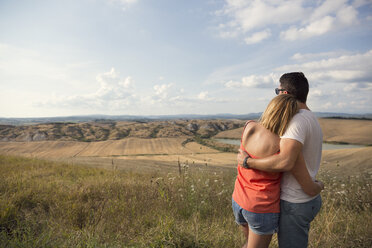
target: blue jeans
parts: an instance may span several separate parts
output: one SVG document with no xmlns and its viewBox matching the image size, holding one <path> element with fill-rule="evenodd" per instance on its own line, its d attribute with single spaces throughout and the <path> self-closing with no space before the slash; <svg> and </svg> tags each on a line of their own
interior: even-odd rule
<svg viewBox="0 0 372 248">
<path fill-rule="evenodd" d="M 308 243 L 308 234 L 310 227 L 310 223 L 315 217 L 321 208 L 322 202 L 320 195 L 308 202 L 302 203 L 292 203 L 287 201 L 281 200 L 281 208 L 279 226 L 278 239 L 280 248 L 303 248 L 307 247 Z"/>
</svg>

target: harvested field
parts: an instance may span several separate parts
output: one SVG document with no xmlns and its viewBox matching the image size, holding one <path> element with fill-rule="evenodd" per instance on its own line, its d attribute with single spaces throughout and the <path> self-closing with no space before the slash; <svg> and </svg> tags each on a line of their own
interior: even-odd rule
<svg viewBox="0 0 372 248">
<path fill-rule="evenodd" d="M 344 142 L 353 144 L 372 145 L 372 120 L 359 120 L 337 119 L 319 119 L 319 121 L 323 131 L 323 140 L 329 142 Z"/>
<path fill-rule="evenodd" d="M 174 171 L 178 171 L 178 161 L 183 164 L 187 164 L 191 166 L 210 166 L 222 168 L 227 168 L 236 167 L 236 154 L 219 152 L 220 153 L 202 153 L 171 155 L 148 155 L 128 156 L 106 157 L 85 157 L 63 158 L 59 158 L 56 160 L 77 164 L 85 164 L 97 167 L 111 169 L 113 168 L 113 164 L 120 169 L 147 170 L 153 169 L 162 170 L 162 169 Z M 333 175 L 347 176 L 348 175 L 356 175 L 362 173 L 372 173 L 372 147 L 366 147 L 362 148 L 344 149 L 323 151 L 320 171 L 332 171 Z"/>
<path fill-rule="evenodd" d="M 331 170 L 333 174 L 342 175 L 342 176 L 349 175 L 355 175 L 363 173 L 368 173 L 372 174 L 372 147 L 365 147 L 363 148 L 344 149 L 336 150 L 331 150 L 323 151 L 322 158 L 321 169 Z"/>
<path fill-rule="evenodd" d="M 191 165 L 202 166 L 236 167 L 236 153 L 231 153 L 217 150 L 207 146 L 194 142 L 184 142 L 190 137 L 184 136 L 178 137 L 149 138 L 129 137 L 119 140 L 111 140 L 92 142 L 66 141 L 59 140 L 55 141 L 11 142 L 0 142 L 0 154 L 44 158 L 75 163 L 82 163 L 94 166 L 111 168 L 114 158 L 116 167 L 138 169 L 139 167 L 148 169 L 153 168 L 161 169 L 161 165 L 167 168 L 178 169 L 178 162 Z M 320 119 L 324 135 L 324 140 L 329 141 L 347 142 L 351 143 L 372 144 L 372 121 L 356 120 L 330 119 Z M 356 167 L 364 169 L 363 165 L 370 166 L 372 158 L 372 152 L 371 147 L 357 149 L 333 150 L 323 152 L 323 158 L 322 167 L 326 168 L 330 166 L 335 167 L 335 171 L 344 171 L 351 174 Z M 242 128 L 238 128 L 231 130 L 223 131 L 213 137 L 240 138 Z M 208 139 L 204 139 L 204 143 L 208 143 Z M 119 123 L 119 125 L 124 125 L 124 123 Z"/>
<path fill-rule="evenodd" d="M 179 162 L 190 165 L 194 164 L 199 165 L 203 165 L 228 166 L 232 166 L 236 164 L 235 159 L 236 161 L 236 154 L 228 153 L 215 152 L 213 153 L 194 153 L 190 154 L 168 155 L 160 155 L 138 156 L 130 156 L 132 157 L 125 156 L 121 157 L 117 157 L 117 159 L 131 160 L 152 161 L 158 161 L 171 162 L 175 165 L 177 165 L 177 161 L 181 161 Z"/>
<path fill-rule="evenodd" d="M 219 133 L 212 138 L 219 138 L 236 139 L 240 139 L 243 131 L 243 127 L 235 129 L 224 131 Z"/>
<path fill-rule="evenodd" d="M 19 155 L 43 158 L 51 158 L 74 157 L 78 156 L 85 157 L 90 156 L 95 157 L 118 156 L 149 155 L 165 155 L 203 153 L 216 153 L 218 151 L 196 143 L 195 142 L 187 143 L 184 147 L 182 144 L 187 138 L 155 138 L 151 139 L 131 138 L 119 140 L 111 140 L 99 142 L 83 142 L 61 141 L 18 142 L 0 142 L 0 153 L 8 155 Z"/>
<path fill-rule="evenodd" d="M 357 120 L 341 119 L 337 119 L 321 118 L 319 120 L 323 133 L 323 140 L 326 142 L 343 142 L 352 144 L 371 145 L 372 143 L 372 120 Z M 219 138 L 240 139 L 242 134 L 243 128 L 236 128 L 238 129 L 229 130 L 221 132 L 214 136 L 214 138 Z"/>
</svg>

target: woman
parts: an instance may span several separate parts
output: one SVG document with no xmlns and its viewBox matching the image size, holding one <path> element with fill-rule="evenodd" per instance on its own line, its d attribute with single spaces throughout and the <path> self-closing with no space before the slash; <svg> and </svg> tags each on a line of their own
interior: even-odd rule
<svg viewBox="0 0 372 248">
<path fill-rule="evenodd" d="M 281 173 L 272 173 L 251 169 L 244 169 L 238 165 L 238 173 L 232 198 L 232 206 L 236 222 L 242 226 L 244 233 L 247 238 L 247 243 L 242 247 L 268 247 L 270 243 L 272 236 L 277 231 L 279 223 L 280 201 L 280 185 Z M 242 136 L 240 149 L 245 150 L 252 158 L 266 157 L 279 152 L 279 136 L 283 135 L 291 119 L 298 111 L 298 107 L 296 99 L 291 95 L 287 94 L 283 94 L 276 97 L 271 101 L 262 115 L 258 123 L 252 121 L 248 121 L 245 126 Z M 322 182 L 313 182 L 307 170 L 302 154 L 296 161 L 296 165 L 291 172 L 296 178 L 305 192 L 312 196 L 319 194 L 323 187 Z"/>
</svg>

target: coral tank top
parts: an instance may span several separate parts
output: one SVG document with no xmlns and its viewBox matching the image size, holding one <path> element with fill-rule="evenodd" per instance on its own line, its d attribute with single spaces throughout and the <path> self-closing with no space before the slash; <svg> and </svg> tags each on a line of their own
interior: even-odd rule
<svg viewBox="0 0 372 248">
<path fill-rule="evenodd" d="M 280 180 L 283 173 L 274 173 L 261 171 L 253 169 L 245 169 L 238 165 L 237 171 L 238 173 L 235 183 L 234 191 L 232 196 L 235 202 L 239 204 L 239 206 L 248 211 L 256 213 L 280 213 Z M 241 142 L 240 149 L 246 152 L 253 158 L 258 158 L 253 156 L 247 152 Z M 251 121 L 248 121 L 245 125 L 244 130 L 247 124 Z"/>
</svg>

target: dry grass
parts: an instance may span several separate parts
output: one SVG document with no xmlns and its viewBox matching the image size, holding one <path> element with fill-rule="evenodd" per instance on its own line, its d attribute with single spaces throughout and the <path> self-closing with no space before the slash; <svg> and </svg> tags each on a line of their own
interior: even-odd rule
<svg viewBox="0 0 372 248">
<path fill-rule="evenodd" d="M 236 175 L 236 169 L 222 169 L 215 167 L 182 166 L 182 174 L 176 170 L 133 172 L 126 170 L 117 170 L 114 166 L 111 170 L 101 169 L 16 157 L 0 156 L 0 243 L 0 247 L 240 247 L 244 241 L 238 228 L 234 223 L 231 207 L 231 196 Z M 362 173 L 352 176 L 334 176 L 331 170 L 323 170 L 319 177 L 326 182 L 326 189 L 322 194 L 323 208 L 312 224 L 309 247 L 372 247 L 372 194 L 371 173 Z M 277 247 L 276 236 L 270 247 Z"/>
<path fill-rule="evenodd" d="M 224 186 L 224 182 L 233 182 L 233 173 L 225 175 L 222 171 L 214 172 L 184 167 L 182 175 L 174 173 L 157 173 L 151 172 L 138 174 L 126 171 L 95 169 L 21 158 L 0 156 L 1 185 L 0 190 L 0 247 L 233 247 L 240 242 L 240 235 L 236 233 L 229 207 L 231 195 L 231 184 Z M 223 209 L 217 208 L 215 204 L 227 207 Z"/>
</svg>

